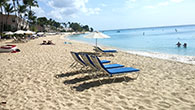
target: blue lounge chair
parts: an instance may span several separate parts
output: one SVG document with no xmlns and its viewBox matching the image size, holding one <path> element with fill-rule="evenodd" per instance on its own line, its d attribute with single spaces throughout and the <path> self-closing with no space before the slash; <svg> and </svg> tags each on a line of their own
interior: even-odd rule
<svg viewBox="0 0 195 110">
<path fill-rule="evenodd" d="M 127 73 L 136 72 L 141 70 L 133 68 L 132 67 L 128 67 L 118 68 L 106 69 L 100 61 L 98 57 L 96 56 L 90 56 L 90 57 L 92 60 L 94 64 L 99 70 L 104 72 L 105 73 L 109 76 L 112 77 L 114 75 L 122 74 Z M 112 81 L 114 82 L 116 78 Z M 137 78 L 139 74 L 138 74 L 136 78 Z M 125 77 L 124 78 L 126 81 Z"/>
<path fill-rule="evenodd" d="M 118 51 L 114 50 L 103 50 L 100 48 L 96 46 L 95 45 L 93 50 L 97 52 L 112 53 L 116 53 Z"/>
<path fill-rule="evenodd" d="M 75 61 L 69 66 L 72 67 L 77 67 L 79 63 L 82 67 L 81 69 L 82 69 L 87 66 L 88 66 L 80 57 L 78 53 L 74 52 L 70 52 Z M 105 63 L 110 63 L 110 61 L 106 60 L 101 60 L 100 62 L 104 64 Z"/>
<path fill-rule="evenodd" d="M 86 64 L 92 68 L 92 69 L 97 70 L 99 69 L 97 68 L 96 67 L 90 58 L 88 54 L 81 54 L 81 57 L 85 63 Z M 109 69 L 113 68 L 117 68 L 124 67 L 124 65 L 118 64 L 103 64 L 104 68 Z"/>
</svg>

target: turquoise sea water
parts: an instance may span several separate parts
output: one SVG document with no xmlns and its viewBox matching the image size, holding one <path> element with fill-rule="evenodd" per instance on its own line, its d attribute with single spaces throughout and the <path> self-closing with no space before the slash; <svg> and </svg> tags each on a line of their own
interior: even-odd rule
<svg viewBox="0 0 195 110">
<path fill-rule="evenodd" d="M 101 31 L 105 34 L 110 36 L 112 38 L 106 39 L 98 39 L 98 45 L 102 45 L 106 46 L 115 47 L 123 50 L 130 51 L 138 51 L 151 52 L 155 52 L 169 54 L 173 54 L 189 56 L 195 56 L 195 25 L 186 25 L 184 26 L 175 26 L 159 27 L 145 28 L 129 29 L 125 29 L 111 30 Z M 82 34 L 80 35 L 75 35 L 68 37 L 71 38 L 69 39 L 82 41 L 90 43 L 95 44 L 95 39 L 84 38 L 83 36 L 87 35 L 86 34 Z M 182 44 L 180 48 L 177 47 L 176 44 L 178 41 Z M 183 43 L 187 43 L 187 48 L 182 47 Z"/>
</svg>

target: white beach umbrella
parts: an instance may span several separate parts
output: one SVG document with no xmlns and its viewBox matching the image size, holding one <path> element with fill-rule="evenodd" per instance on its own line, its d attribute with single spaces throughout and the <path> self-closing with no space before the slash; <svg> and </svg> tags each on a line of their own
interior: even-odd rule
<svg viewBox="0 0 195 110">
<path fill-rule="evenodd" d="M 17 34 L 25 34 L 25 31 L 21 30 L 19 30 L 13 33 Z"/>
<path fill-rule="evenodd" d="M 24 34 L 27 34 L 31 35 L 35 33 L 36 32 L 33 32 L 29 30 L 28 30 L 24 32 L 26 33 Z"/>
<path fill-rule="evenodd" d="M 36 33 L 39 35 L 43 35 L 45 33 L 41 32 Z"/>
<path fill-rule="evenodd" d="M 97 39 L 108 38 L 109 38 L 111 37 L 100 32 L 94 32 L 89 34 L 83 37 L 88 38 L 95 38 L 96 40 L 96 47 L 97 45 Z"/>
<path fill-rule="evenodd" d="M 10 31 L 8 32 L 6 32 L 5 35 L 13 35 L 14 33 Z"/>
</svg>

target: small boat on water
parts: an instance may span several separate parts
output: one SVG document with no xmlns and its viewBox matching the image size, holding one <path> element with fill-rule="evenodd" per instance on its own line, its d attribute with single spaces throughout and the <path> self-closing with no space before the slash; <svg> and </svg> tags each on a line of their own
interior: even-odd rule
<svg viewBox="0 0 195 110">
<path fill-rule="evenodd" d="M 21 50 L 17 49 L 16 45 L 5 45 L 0 47 L 0 51 L 1 53 L 4 52 L 10 52 L 15 53 L 20 51 Z"/>
</svg>

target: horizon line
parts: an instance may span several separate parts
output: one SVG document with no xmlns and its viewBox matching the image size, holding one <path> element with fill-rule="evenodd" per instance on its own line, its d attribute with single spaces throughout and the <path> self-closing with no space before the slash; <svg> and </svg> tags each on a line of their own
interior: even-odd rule
<svg viewBox="0 0 195 110">
<path fill-rule="evenodd" d="M 158 26 L 144 27 L 133 28 L 129 28 L 115 29 L 101 30 L 98 31 L 109 31 L 122 30 L 136 29 L 142 29 L 153 28 L 157 28 L 170 27 L 174 27 L 187 26 L 195 26 L 195 24 L 185 24 L 181 25 L 172 25 L 162 26 Z"/>
</svg>

